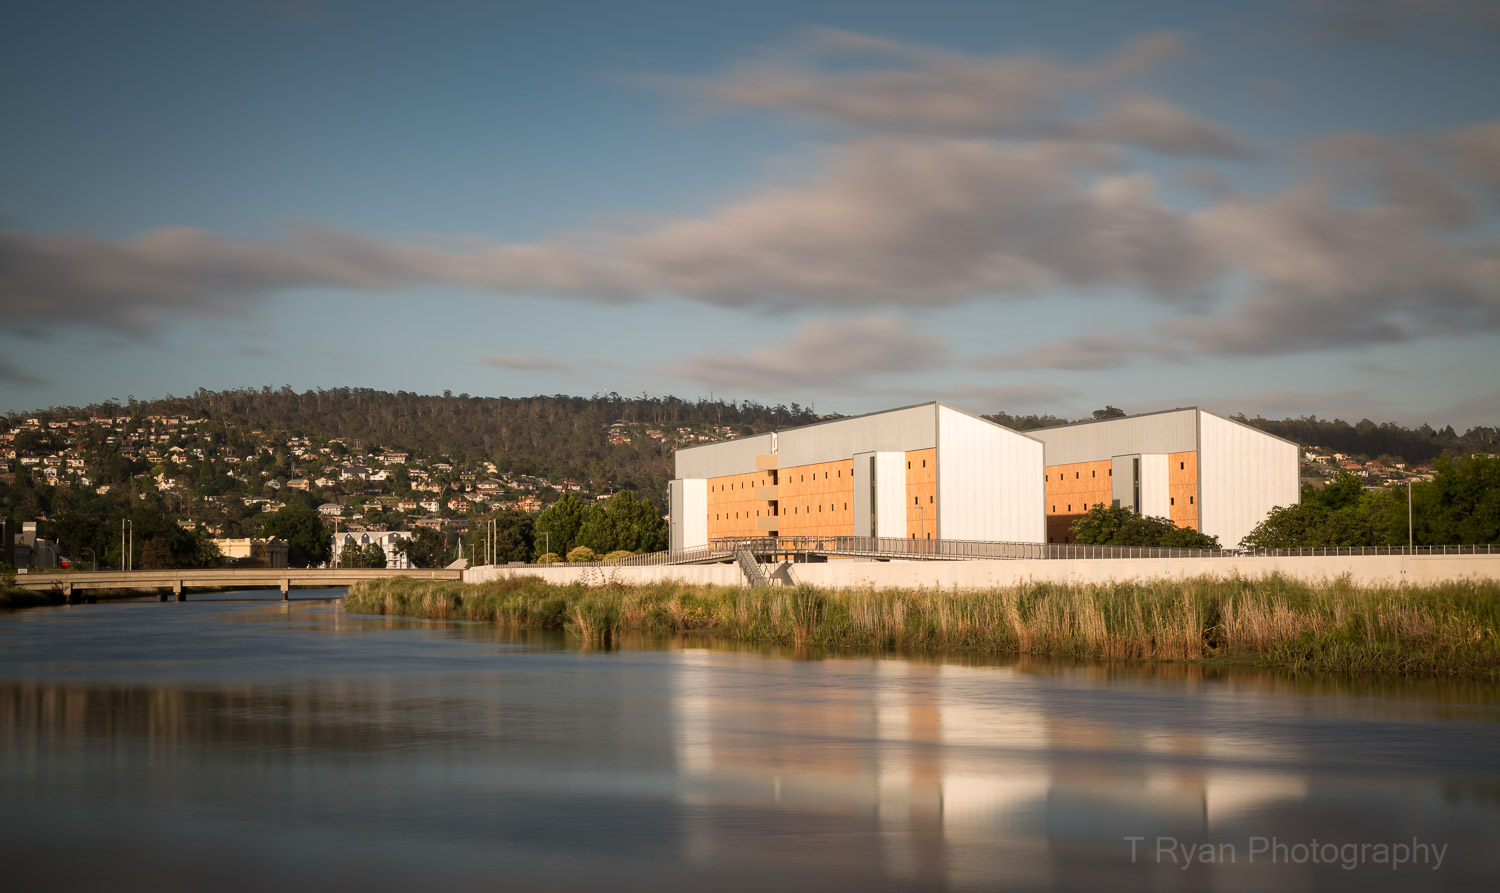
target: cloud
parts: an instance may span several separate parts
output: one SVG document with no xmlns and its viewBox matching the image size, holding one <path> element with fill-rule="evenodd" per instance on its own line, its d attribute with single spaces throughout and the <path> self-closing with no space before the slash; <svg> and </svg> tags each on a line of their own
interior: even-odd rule
<svg viewBox="0 0 1500 893">
<path fill-rule="evenodd" d="M 1461 28 L 1467 37 L 1500 31 L 1500 7 L 1491 0 L 1308 0 L 1307 5 L 1306 29 L 1313 38 L 1335 43 L 1365 43 L 1384 42 L 1418 36 L 1443 28 Z"/>
<path fill-rule="evenodd" d="M 1070 64 L 1036 53 L 978 56 L 843 31 L 821 29 L 716 76 L 651 80 L 654 84 L 684 95 L 699 109 L 753 108 L 789 113 L 882 133 L 1085 140 L 1143 147 L 1170 154 L 1228 156 L 1243 154 L 1245 149 L 1229 132 L 1161 99 L 1137 94 L 1115 97 L 1121 86 L 1188 55 L 1186 37 L 1165 31 L 1136 38 L 1096 61 Z M 1064 111 L 1082 97 L 1103 106 L 1103 115 L 1091 118 Z"/>
<path fill-rule="evenodd" d="M 19 369 L 4 358 L 0 356 L 0 382 L 5 382 L 15 386 L 30 387 L 41 387 L 46 386 L 51 383 L 39 377 L 33 376 Z"/>
<path fill-rule="evenodd" d="M 517 355 L 495 354 L 479 358 L 480 363 L 502 369 L 521 371 L 545 371 L 562 372 L 571 371 L 571 367 L 559 361 L 550 358 L 534 355 Z"/>
<path fill-rule="evenodd" d="M 978 369 L 996 370 L 1049 369 L 1080 371 L 1110 369 L 1128 365 L 1148 356 L 1159 361 L 1181 362 L 1185 358 L 1180 348 L 1159 341 L 1117 332 L 1100 332 L 1054 341 L 1016 353 L 981 357 L 969 361 L 969 365 Z"/>
<path fill-rule="evenodd" d="M 245 315 L 252 303 L 279 289 L 329 287 L 371 290 L 431 283 L 501 293 L 554 293 L 595 301 L 628 301 L 669 294 L 721 307 L 830 307 L 947 305 L 995 294 L 1032 296 L 1059 288 L 1138 287 L 1163 300 L 1192 302 L 1217 275 L 1185 220 L 1156 199 L 1152 177 L 1118 173 L 1115 153 L 1099 147 L 1049 144 L 1009 145 L 977 140 L 869 138 L 830 150 L 822 171 L 807 182 L 771 187 L 696 219 L 670 220 L 636 233 L 583 235 L 526 246 L 464 241 L 403 243 L 328 230 L 303 231 L 280 240 L 229 240 L 191 229 L 159 230 L 119 243 L 75 236 L 0 233 L 0 310 L 17 317 L 27 308 L 46 304 L 57 317 L 144 333 L 177 318 Z"/>
<path fill-rule="evenodd" d="M 1332 202 L 1324 189 L 1312 186 L 1269 198 L 1240 196 L 1199 214 L 1197 234 L 1215 245 L 1226 266 L 1240 272 L 1252 284 L 1236 295 L 1227 312 L 1211 317 L 1173 320 L 1158 330 L 1206 354 L 1262 355 L 1405 341 L 1425 336 L 1500 330 L 1500 247 L 1493 238 L 1457 239 L 1432 230 L 1427 210 L 1394 204 L 1347 206 Z"/>
<path fill-rule="evenodd" d="M 949 353 L 945 340 L 937 336 L 913 331 L 909 322 L 880 315 L 846 320 L 837 319 L 812 322 L 790 335 L 783 344 L 742 355 L 698 354 L 655 369 L 661 374 L 718 388 L 766 392 L 795 387 L 809 387 L 821 389 L 856 386 L 868 376 L 890 373 L 915 373 L 946 367 Z"/>
</svg>

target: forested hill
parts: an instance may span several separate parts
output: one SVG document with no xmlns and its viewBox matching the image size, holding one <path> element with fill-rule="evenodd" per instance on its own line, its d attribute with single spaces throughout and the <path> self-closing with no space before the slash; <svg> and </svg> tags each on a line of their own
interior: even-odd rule
<svg viewBox="0 0 1500 893">
<path fill-rule="evenodd" d="M 247 438 L 254 428 L 322 439 L 341 438 L 370 450 L 404 451 L 421 457 L 493 461 L 504 471 L 550 474 L 605 485 L 661 486 L 671 476 L 673 449 L 700 438 L 720 439 L 814 422 L 818 416 L 796 404 L 770 407 L 747 401 L 699 400 L 692 402 L 669 396 L 628 398 L 613 393 L 594 397 L 549 396 L 494 398 L 458 394 L 428 395 L 357 388 L 320 389 L 303 392 L 265 387 L 214 392 L 201 389 L 190 396 L 62 408 L 9 416 L 13 426 L 23 418 L 41 418 L 43 422 L 84 416 L 157 414 L 209 419 L 221 425 L 230 443 Z M 625 437 L 611 437 L 611 425 L 626 422 Z M 643 436 L 645 427 L 661 432 L 659 436 Z"/>
<path fill-rule="evenodd" d="M 495 398 L 458 394 L 428 395 L 357 388 L 297 391 L 265 387 L 212 392 L 201 389 L 190 396 L 62 408 L 8 416 L 13 426 L 22 418 L 63 419 L 82 415 L 159 414 L 211 419 L 224 425 L 224 435 L 233 442 L 257 428 L 325 439 L 340 437 L 372 449 L 399 450 L 422 456 L 488 460 L 521 473 L 544 472 L 590 481 L 651 488 L 671 477 L 673 449 L 702 437 L 717 439 L 806 424 L 819 419 L 810 409 L 795 404 L 770 407 L 749 401 L 685 400 L 673 396 L 628 398 L 614 393 L 590 397 L 554 396 Z M 1318 446 L 1354 455 L 1398 457 L 1412 464 L 1426 464 L 1446 452 L 1500 452 L 1500 430 L 1477 426 L 1460 435 L 1450 426 L 1438 429 L 1426 425 L 1413 429 L 1387 422 L 1328 420 L 1313 417 L 1278 419 L 1234 417 L 1250 425 L 1307 446 Z M 985 417 L 1021 431 L 1065 423 L 1070 420 L 1054 415 L 1015 415 L 999 412 Z M 622 421 L 636 433 L 627 442 L 610 436 L 610 426 Z M 1093 413 L 1100 419 L 1125 414 L 1113 406 Z M 660 431 L 662 436 L 640 437 L 642 426 Z"/>
</svg>

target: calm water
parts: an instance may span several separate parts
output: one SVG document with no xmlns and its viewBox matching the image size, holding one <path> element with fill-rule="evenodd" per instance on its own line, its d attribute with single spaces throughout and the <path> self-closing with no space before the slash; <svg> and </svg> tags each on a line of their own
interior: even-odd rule
<svg viewBox="0 0 1500 893">
<path fill-rule="evenodd" d="M 345 616 L 334 601 L 250 593 L 176 603 L 128 602 L 0 615 L 0 855 L 7 889 L 654 889 L 764 890 L 1061 888 L 1087 890 L 1495 889 L 1500 886 L 1500 691 L 1486 685 L 1315 683 L 1176 667 L 1079 666 L 1036 661 L 930 662 L 646 644 L 610 652 L 582 652 L 560 636 L 508 636 L 486 627 Z"/>
</svg>

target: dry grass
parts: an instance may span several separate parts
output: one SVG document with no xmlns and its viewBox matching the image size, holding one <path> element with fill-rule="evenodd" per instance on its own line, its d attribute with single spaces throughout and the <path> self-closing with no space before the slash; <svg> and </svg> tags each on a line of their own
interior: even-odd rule
<svg viewBox="0 0 1500 893">
<path fill-rule="evenodd" d="M 1500 584 L 1457 583 L 1425 588 L 1356 588 L 1343 581 L 1312 585 L 1273 576 L 1259 580 L 1204 578 L 1183 581 L 1078 585 L 1039 583 L 982 591 L 877 589 L 828 591 L 804 587 L 757 590 L 666 582 L 642 586 L 552 586 L 536 578 L 513 578 L 479 585 L 397 579 L 363 582 L 351 587 L 344 608 L 352 612 L 491 622 L 510 627 L 568 629 L 588 644 L 608 646 L 622 631 L 712 635 L 746 641 L 823 647 L 913 651 L 962 649 L 1111 660 L 1229 660 L 1291 669 L 1500 678 Z"/>
</svg>

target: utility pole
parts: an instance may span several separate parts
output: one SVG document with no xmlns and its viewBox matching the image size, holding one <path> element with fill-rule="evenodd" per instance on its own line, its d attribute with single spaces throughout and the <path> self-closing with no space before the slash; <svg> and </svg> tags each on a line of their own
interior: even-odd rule
<svg viewBox="0 0 1500 893">
<path fill-rule="evenodd" d="M 1412 486 L 1412 481 L 1409 477 L 1407 481 L 1408 487 L 1408 554 L 1414 553 L 1413 509 Z"/>
</svg>

